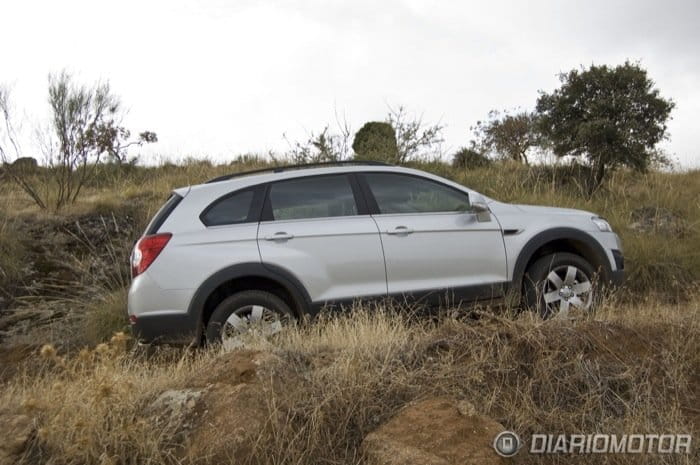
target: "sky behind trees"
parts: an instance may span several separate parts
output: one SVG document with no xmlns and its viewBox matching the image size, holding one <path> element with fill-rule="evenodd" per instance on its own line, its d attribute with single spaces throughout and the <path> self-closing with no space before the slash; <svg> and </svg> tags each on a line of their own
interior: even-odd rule
<svg viewBox="0 0 700 465">
<path fill-rule="evenodd" d="M 335 122 L 336 113 L 356 130 L 366 121 L 383 119 L 389 106 L 403 105 L 428 121 L 446 124 L 444 150 L 449 153 L 470 141 L 470 127 L 493 109 L 533 109 L 540 89 L 549 91 L 558 86 L 557 74 L 584 64 L 619 64 L 628 59 L 641 62 L 663 95 L 677 102 L 669 126 L 671 140 L 662 146 L 685 167 L 700 167 L 699 127 L 700 123 L 700 2 L 689 0 L 660 2 L 595 0 L 583 2 L 534 1 L 440 2 L 417 0 L 368 1 L 130 0 L 111 2 L 96 0 L 10 0 L 0 3 L 0 41 L 3 45 L 0 81 L 12 85 L 15 105 L 29 116 L 46 117 L 47 73 L 66 69 L 84 82 L 107 78 L 130 112 L 125 123 L 136 131 L 147 129 L 157 132 L 160 142 L 145 149 L 146 158 L 204 156 L 222 160 L 247 152 L 285 151 L 288 147 L 283 134 L 292 142 Z"/>
</svg>

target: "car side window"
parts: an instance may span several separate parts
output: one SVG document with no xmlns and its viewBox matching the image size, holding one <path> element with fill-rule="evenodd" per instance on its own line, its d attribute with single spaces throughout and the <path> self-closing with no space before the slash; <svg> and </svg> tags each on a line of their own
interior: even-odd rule
<svg viewBox="0 0 700 465">
<path fill-rule="evenodd" d="M 207 226 L 214 226 L 235 224 L 248 222 L 250 212 L 254 195 L 253 189 L 248 189 L 230 194 L 218 199 L 208 206 L 200 216 L 201 221 Z"/>
<path fill-rule="evenodd" d="M 364 176 L 376 201 L 380 214 L 443 212 L 460 212 L 470 210 L 469 195 L 434 181 L 414 176 L 389 173 L 366 173 Z"/>
<path fill-rule="evenodd" d="M 269 201 L 273 219 L 278 220 L 306 219 L 327 217 L 350 216 L 359 214 L 349 179 L 346 175 L 327 175 L 302 178 L 276 182 L 270 186 Z"/>
</svg>

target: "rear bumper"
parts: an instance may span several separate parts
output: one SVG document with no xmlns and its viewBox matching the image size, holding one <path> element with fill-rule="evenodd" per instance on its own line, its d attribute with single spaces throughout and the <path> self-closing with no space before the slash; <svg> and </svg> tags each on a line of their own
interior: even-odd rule
<svg viewBox="0 0 700 465">
<path fill-rule="evenodd" d="M 185 345 L 199 343 L 199 329 L 197 323 L 188 314 L 174 313 L 148 313 L 150 314 L 132 315 L 130 320 L 133 335 L 138 342 L 145 343 L 159 343 Z"/>
<path fill-rule="evenodd" d="M 199 330 L 198 321 L 187 312 L 187 306 L 191 298 L 192 290 L 176 290 L 163 289 L 152 279 L 148 271 L 133 279 L 129 290 L 128 301 L 128 314 L 134 336 L 139 342 L 148 343 L 156 343 L 187 344 L 198 340 L 197 336 Z"/>
</svg>

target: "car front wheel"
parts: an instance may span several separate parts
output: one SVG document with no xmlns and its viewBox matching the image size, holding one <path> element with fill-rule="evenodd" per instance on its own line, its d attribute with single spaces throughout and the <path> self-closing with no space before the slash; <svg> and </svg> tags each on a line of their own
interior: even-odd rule
<svg viewBox="0 0 700 465">
<path fill-rule="evenodd" d="M 524 279 L 524 302 L 528 308 L 536 310 L 544 318 L 556 317 L 567 318 L 586 316 L 594 311 L 600 294 L 600 287 L 597 283 L 595 270 L 591 264 L 583 258 L 577 255 L 569 253 L 555 253 L 540 258 L 527 269 Z"/>
</svg>

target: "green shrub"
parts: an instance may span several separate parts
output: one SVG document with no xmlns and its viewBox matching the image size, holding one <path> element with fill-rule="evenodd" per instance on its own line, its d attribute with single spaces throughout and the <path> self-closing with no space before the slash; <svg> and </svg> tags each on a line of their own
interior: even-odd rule
<svg viewBox="0 0 700 465">
<path fill-rule="evenodd" d="M 470 169 L 488 166 L 491 164 L 491 160 L 486 155 L 481 152 L 471 148 L 463 147 L 458 150 L 453 156 L 452 161 L 452 167 L 460 169 Z"/>
<path fill-rule="evenodd" d="M 383 122 L 368 122 L 356 133 L 352 147 L 355 153 L 355 159 L 360 160 L 374 160 L 394 163 L 398 157 L 398 150 L 395 130 L 389 123 Z"/>
</svg>

